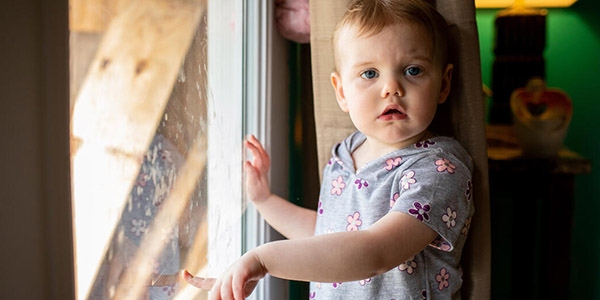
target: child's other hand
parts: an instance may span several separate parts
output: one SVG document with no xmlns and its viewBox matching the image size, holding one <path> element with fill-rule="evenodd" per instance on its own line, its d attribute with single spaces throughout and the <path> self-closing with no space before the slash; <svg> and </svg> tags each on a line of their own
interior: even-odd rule
<svg viewBox="0 0 600 300">
<path fill-rule="evenodd" d="M 244 142 L 245 147 L 250 151 L 253 157 L 252 161 L 246 161 L 244 167 L 246 174 L 246 190 L 249 197 L 253 203 L 258 204 L 266 200 L 271 194 L 267 176 L 270 166 L 270 157 L 263 147 L 254 135 L 250 135 Z"/>
<path fill-rule="evenodd" d="M 187 270 L 183 270 L 182 274 L 183 278 L 187 283 L 196 287 L 204 290 L 209 291 L 211 290 L 216 280 L 215 278 L 206 278 L 198 277 L 193 275 Z"/>
<path fill-rule="evenodd" d="M 259 282 L 267 273 L 259 258 L 251 252 L 248 252 L 232 265 L 219 279 L 195 277 L 186 270 L 183 271 L 183 277 L 188 283 L 196 287 L 206 290 L 210 290 L 209 299 L 214 300 L 229 299 L 242 300 L 248 297 L 253 291 Z"/>
</svg>

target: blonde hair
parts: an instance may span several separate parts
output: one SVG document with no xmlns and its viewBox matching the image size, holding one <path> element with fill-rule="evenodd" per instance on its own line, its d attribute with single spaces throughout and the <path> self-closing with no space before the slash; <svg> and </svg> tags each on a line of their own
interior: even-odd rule
<svg viewBox="0 0 600 300">
<path fill-rule="evenodd" d="M 442 15 L 432 6 L 428 3 L 422 0 L 355 0 L 350 2 L 347 10 L 337 25 L 334 32 L 334 50 L 337 44 L 339 32 L 342 28 L 350 27 L 354 28 L 359 36 L 369 36 L 378 33 L 387 27 L 397 24 L 408 24 L 420 26 L 429 33 L 432 43 L 432 49 L 435 62 L 444 67 L 449 63 L 448 54 L 448 26 L 446 21 Z"/>
</svg>

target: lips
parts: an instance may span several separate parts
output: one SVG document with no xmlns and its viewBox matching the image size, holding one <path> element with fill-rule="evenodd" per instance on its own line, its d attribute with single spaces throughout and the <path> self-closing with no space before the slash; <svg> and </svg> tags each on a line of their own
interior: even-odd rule
<svg viewBox="0 0 600 300">
<path fill-rule="evenodd" d="M 387 107 L 386 108 L 378 118 L 380 120 L 384 121 L 397 120 L 401 120 L 406 118 L 406 115 L 400 107 L 396 105 L 391 105 Z"/>
</svg>

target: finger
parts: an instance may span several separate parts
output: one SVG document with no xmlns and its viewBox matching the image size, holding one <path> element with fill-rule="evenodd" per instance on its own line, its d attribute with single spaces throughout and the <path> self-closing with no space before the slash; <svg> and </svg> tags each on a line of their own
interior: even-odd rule
<svg viewBox="0 0 600 300">
<path fill-rule="evenodd" d="M 251 179 L 257 180 L 254 178 L 258 178 L 259 176 L 258 170 L 249 162 L 245 162 L 244 164 L 244 168 L 248 179 L 253 178 Z"/>
<path fill-rule="evenodd" d="M 233 277 L 231 286 L 233 291 L 234 299 L 244 299 L 244 287 L 245 283 L 244 281 L 239 279 L 240 278 L 234 278 Z"/>
<path fill-rule="evenodd" d="M 181 273 L 183 273 L 183 277 L 185 281 L 192 285 L 196 287 L 207 291 L 211 290 L 216 280 L 217 279 L 211 278 L 205 278 L 194 276 L 187 270 L 185 270 Z"/>
<path fill-rule="evenodd" d="M 246 147 L 251 153 L 253 157 L 252 163 L 255 168 L 261 172 L 265 173 L 268 171 L 270 163 L 269 158 L 266 152 L 258 142 L 255 138 L 251 137 L 245 143 Z"/>
<path fill-rule="evenodd" d="M 258 281 L 249 281 L 244 287 L 244 297 L 249 297 L 254 290 L 257 285 L 260 282 Z"/>
<path fill-rule="evenodd" d="M 223 281 L 220 287 L 220 295 L 221 299 L 236 299 L 233 294 L 232 287 L 231 276 L 226 276 L 222 279 Z"/>
<path fill-rule="evenodd" d="M 263 146 L 262 145 L 254 135 L 250 135 L 247 140 L 257 151 L 257 154 L 262 158 L 268 157 L 267 153 Z"/>
<path fill-rule="evenodd" d="M 220 290 L 220 284 L 219 280 L 217 280 L 210 291 L 209 296 L 209 300 L 222 300 L 223 298 L 221 297 Z"/>
</svg>

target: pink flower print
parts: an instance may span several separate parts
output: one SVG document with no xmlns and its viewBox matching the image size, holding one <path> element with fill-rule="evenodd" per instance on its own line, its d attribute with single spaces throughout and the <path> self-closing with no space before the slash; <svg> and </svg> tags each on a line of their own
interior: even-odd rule
<svg viewBox="0 0 600 300">
<path fill-rule="evenodd" d="M 172 162 L 172 155 L 170 151 L 168 150 L 160 150 L 159 149 L 158 154 L 162 160 L 169 162 Z"/>
<path fill-rule="evenodd" d="M 319 201 L 318 206 L 318 211 L 319 215 L 322 215 L 324 211 L 322 207 L 322 201 Z"/>
<path fill-rule="evenodd" d="M 462 229 L 461 230 L 461 234 L 466 235 L 468 233 L 471 223 L 471 217 L 470 217 L 465 220 L 465 223 Z"/>
<path fill-rule="evenodd" d="M 333 288 L 339 288 L 337 287 L 341 286 L 342 282 L 335 282 L 333 283 L 332 284 Z"/>
<path fill-rule="evenodd" d="M 390 158 L 386 160 L 386 164 L 385 169 L 389 171 L 393 169 L 399 165 L 402 159 L 401 157 L 397 157 L 393 158 Z"/>
<path fill-rule="evenodd" d="M 359 178 L 357 179 L 356 179 L 354 183 L 356 184 L 358 189 L 360 189 L 364 187 L 365 188 L 369 186 L 368 182 L 365 180 L 363 180 Z"/>
<path fill-rule="evenodd" d="M 343 178 L 341 175 L 337 177 L 339 178 L 333 180 L 332 183 L 332 187 L 331 194 L 334 195 L 341 195 L 342 192 L 346 185 L 343 180 Z"/>
<path fill-rule="evenodd" d="M 414 256 L 413 255 L 410 259 L 398 266 L 398 268 L 400 271 L 404 271 L 408 273 L 409 274 L 413 274 L 417 266 L 417 264 L 414 260 Z"/>
<path fill-rule="evenodd" d="M 404 174 L 400 181 L 401 185 L 402 185 L 403 189 L 408 190 L 412 184 L 416 183 L 416 179 L 414 178 L 415 174 L 415 172 L 411 170 Z"/>
<path fill-rule="evenodd" d="M 449 282 L 448 280 L 450 276 L 451 275 L 447 272 L 446 268 L 442 268 L 435 278 L 438 283 L 438 288 L 440 291 L 448 287 L 449 286 Z"/>
<path fill-rule="evenodd" d="M 139 174 L 137 180 L 135 184 L 136 186 L 145 187 L 150 177 L 149 175 L 142 172 L 142 173 Z"/>
<path fill-rule="evenodd" d="M 427 148 L 431 145 L 433 145 L 436 143 L 430 140 L 426 140 L 424 141 L 420 141 L 415 144 L 416 147 L 419 148 Z"/>
<path fill-rule="evenodd" d="M 397 191 L 393 196 L 391 200 L 390 198 L 390 210 L 393 207 L 399 197 L 399 193 Z"/>
<path fill-rule="evenodd" d="M 138 220 L 135 219 L 131 221 L 132 225 L 131 232 L 135 233 L 136 236 L 139 236 L 146 232 L 146 221 L 142 219 Z"/>
<path fill-rule="evenodd" d="M 164 227 L 162 228 L 161 229 L 161 235 L 162 239 L 165 244 L 168 244 L 172 242 L 177 240 L 179 232 L 178 231 L 176 226 L 175 229 L 169 229 L 169 227 Z"/>
<path fill-rule="evenodd" d="M 451 174 L 455 172 L 454 171 L 456 168 L 456 166 L 452 164 L 449 160 L 444 158 L 445 159 L 440 159 L 435 162 L 435 165 L 438 166 L 437 169 L 438 172 L 442 172 L 446 171 Z"/>
<path fill-rule="evenodd" d="M 473 181 L 469 180 L 467 182 L 467 189 L 465 191 L 465 196 L 467 201 L 473 200 L 472 199 L 473 196 L 472 191 L 473 193 L 472 189 L 473 187 L 472 182 Z"/>
<path fill-rule="evenodd" d="M 152 259 L 151 262 L 151 266 L 153 270 L 153 275 L 158 275 L 160 272 L 161 266 L 159 261 L 155 259 Z"/>
<path fill-rule="evenodd" d="M 163 193 L 158 195 L 153 199 L 153 205 L 158 207 L 159 206 L 160 206 L 167 197 L 167 193 Z"/>
<path fill-rule="evenodd" d="M 367 279 L 360 280 L 359 283 L 362 286 L 364 286 L 371 281 L 371 278 L 367 278 Z"/>
<path fill-rule="evenodd" d="M 162 289 L 163 293 L 164 293 L 168 296 L 174 295 L 176 291 L 175 287 L 172 285 L 168 286 L 164 286 Z"/>
<path fill-rule="evenodd" d="M 338 165 L 343 166 L 342 162 L 341 161 L 338 157 L 333 157 L 328 161 L 328 165 L 332 165 L 333 163 L 337 163 Z"/>
<path fill-rule="evenodd" d="M 457 212 L 452 210 L 450 207 L 447 207 L 446 214 L 445 213 L 442 217 L 442 219 L 446 224 L 448 228 L 454 227 L 456 224 L 456 222 Z"/>
<path fill-rule="evenodd" d="M 362 225 L 362 221 L 360 218 L 360 214 L 359 212 L 355 212 L 353 215 L 349 215 L 347 218 L 348 226 L 347 224 L 346 230 L 349 231 L 358 231 L 360 226 Z"/>
<path fill-rule="evenodd" d="M 442 237 L 438 235 L 429 245 L 437 249 L 448 252 L 449 251 L 452 249 L 451 245 L 443 238 Z"/>
<path fill-rule="evenodd" d="M 312 291 L 309 293 L 309 299 L 316 299 L 316 292 Z"/>
<path fill-rule="evenodd" d="M 414 208 L 409 209 L 408 212 L 416 217 L 418 220 L 423 221 L 427 221 L 429 220 L 429 216 L 428 212 L 431 210 L 431 206 L 428 204 L 424 204 L 424 205 L 419 202 L 414 202 L 413 204 Z"/>
</svg>

